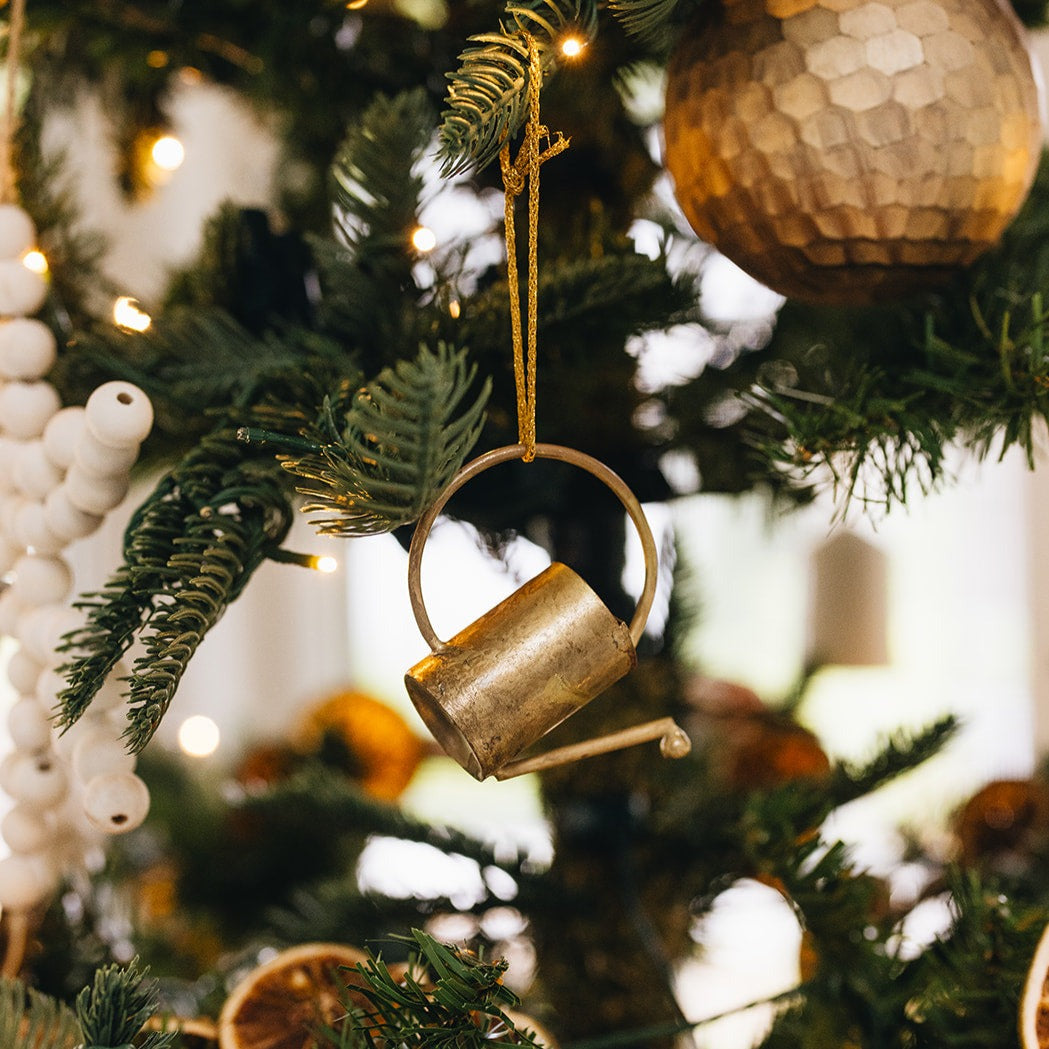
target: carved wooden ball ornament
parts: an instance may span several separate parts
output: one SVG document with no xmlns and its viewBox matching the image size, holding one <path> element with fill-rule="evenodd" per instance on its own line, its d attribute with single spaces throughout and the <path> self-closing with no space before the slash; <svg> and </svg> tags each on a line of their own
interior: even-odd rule
<svg viewBox="0 0 1049 1049">
<path fill-rule="evenodd" d="M 703 19 L 686 31 L 669 63 L 665 121 L 666 161 L 680 205 L 695 231 L 755 278 L 784 295 L 815 303 L 863 303 L 899 296 L 940 282 L 992 246 L 1018 211 L 1031 186 L 1042 147 L 1041 96 L 1022 28 L 1011 9 L 993 0 L 712 0 Z"/>
</svg>

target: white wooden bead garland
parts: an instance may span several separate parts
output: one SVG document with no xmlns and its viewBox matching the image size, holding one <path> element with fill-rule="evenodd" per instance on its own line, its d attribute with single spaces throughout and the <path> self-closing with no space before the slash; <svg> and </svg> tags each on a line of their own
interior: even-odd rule
<svg viewBox="0 0 1049 1049">
<path fill-rule="evenodd" d="M 85 407 L 62 407 L 57 390 L 44 378 L 57 358 L 52 330 L 31 316 L 47 298 L 46 278 L 22 266 L 21 256 L 35 243 L 35 228 L 28 214 L 13 204 L 0 204 L 0 572 L 8 576 L 0 591 L 0 632 L 20 642 L 7 667 L 8 680 L 19 696 L 7 714 L 7 732 L 15 749 L 0 760 L 0 786 L 16 803 L 0 823 L 0 835 L 12 854 L 0 861 L 0 909 L 21 913 L 40 905 L 54 890 L 65 864 L 75 861 L 104 834 L 124 833 L 140 825 L 149 810 L 149 790 L 134 773 L 135 761 L 121 743 L 120 689 L 107 686 L 80 721 L 60 737 L 50 722 L 65 679 L 55 669 L 65 658 L 55 651 L 62 637 L 82 621 L 69 602 L 73 576 L 62 552 L 69 543 L 92 533 L 127 493 L 130 471 L 154 420 L 150 400 L 139 388 L 125 382 L 107 382 L 94 391 Z"/>
</svg>

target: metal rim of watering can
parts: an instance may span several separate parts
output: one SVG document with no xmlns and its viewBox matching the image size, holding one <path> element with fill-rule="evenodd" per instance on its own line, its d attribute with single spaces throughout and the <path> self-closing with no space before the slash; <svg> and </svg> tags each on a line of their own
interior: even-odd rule
<svg viewBox="0 0 1049 1049">
<path fill-rule="evenodd" d="M 645 582 L 629 627 L 630 635 L 635 646 L 639 643 L 655 596 L 658 568 L 658 556 L 654 537 L 639 501 L 627 484 L 610 468 L 600 461 L 578 450 L 560 445 L 537 443 L 534 447 L 535 457 L 560 461 L 576 466 L 588 472 L 604 483 L 619 499 L 635 527 L 641 540 L 645 570 Z M 496 465 L 524 457 L 525 445 L 515 444 L 490 450 L 463 466 L 435 501 L 418 520 L 409 551 L 408 589 L 412 608 L 420 632 L 433 651 L 445 647 L 446 643 L 436 635 L 424 604 L 420 578 L 423 549 L 435 521 L 453 495 L 475 476 Z"/>
</svg>

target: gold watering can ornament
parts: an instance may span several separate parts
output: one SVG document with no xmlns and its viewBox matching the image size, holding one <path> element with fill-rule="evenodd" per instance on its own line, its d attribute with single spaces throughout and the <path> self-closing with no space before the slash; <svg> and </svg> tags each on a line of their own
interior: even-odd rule
<svg viewBox="0 0 1049 1049">
<path fill-rule="evenodd" d="M 417 711 L 442 748 L 476 779 L 504 779 L 658 739 L 663 756 L 681 758 L 692 749 L 688 736 L 670 717 L 662 718 L 525 759 L 518 755 L 636 666 L 636 646 L 644 630 L 656 588 L 658 561 L 655 541 L 637 497 L 613 470 L 582 452 L 559 445 L 535 443 L 538 168 L 542 162 L 568 146 L 562 136 L 542 153 L 538 143 L 550 134 L 538 121 L 538 88 L 542 74 L 535 42 L 530 37 L 530 117 L 517 161 L 511 164 L 507 145 L 500 156 L 506 193 L 506 235 L 520 443 L 491 450 L 464 466 L 418 522 L 409 551 L 409 595 L 419 631 L 433 650 L 405 674 L 406 689 Z M 530 462 L 536 458 L 560 460 L 592 473 L 618 497 L 641 537 L 646 581 L 630 626 L 615 617 L 585 581 L 568 566 L 556 562 L 447 642 L 436 636 L 424 604 L 420 577 L 423 551 L 434 522 L 451 497 L 472 478 L 495 465 L 518 459 Z M 513 200 L 527 180 L 530 184 L 529 210 L 528 337 L 527 370 L 523 355 L 513 222 Z"/>
<path fill-rule="evenodd" d="M 436 636 L 423 602 L 420 579 L 423 550 L 434 521 L 454 493 L 473 477 L 494 465 L 525 456 L 526 446 L 519 444 L 491 450 L 463 467 L 418 523 L 409 551 L 409 595 L 419 630 L 433 651 L 408 671 L 404 682 L 416 710 L 446 753 L 480 781 L 491 775 L 504 779 L 660 738 L 663 756 L 680 758 L 690 751 L 690 740 L 671 718 L 663 718 L 522 760 L 515 760 L 521 752 L 630 671 L 637 663 L 635 646 L 642 635 L 655 592 L 658 562 L 655 543 L 641 506 L 626 484 L 608 467 L 584 453 L 559 445 L 535 444 L 535 456 L 578 465 L 604 482 L 620 499 L 641 537 L 645 566 L 645 584 L 630 626 L 615 617 L 578 573 L 557 561 L 446 643 Z"/>
</svg>

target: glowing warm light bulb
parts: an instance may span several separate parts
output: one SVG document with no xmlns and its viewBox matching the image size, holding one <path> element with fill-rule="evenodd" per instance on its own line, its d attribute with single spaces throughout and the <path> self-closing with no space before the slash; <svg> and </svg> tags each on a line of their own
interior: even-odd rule
<svg viewBox="0 0 1049 1049">
<path fill-rule="evenodd" d="M 347 0 L 346 5 L 346 9 L 351 10 L 358 10 L 366 6 L 369 0 Z"/>
<path fill-rule="evenodd" d="M 218 727 L 212 719 L 202 715 L 196 715 L 188 718 L 180 725 L 177 736 L 180 749 L 189 756 L 202 758 L 212 755 L 219 746 L 220 734 Z"/>
<path fill-rule="evenodd" d="M 150 315 L 142 310 L 137 300 L 128 296 L 121 296 L 115 300 L 112 313 L 114 323 L 119 327 L 128 331 L 145 332 L 152 324 Z"/>
<path fill-rule="evenodd" d="M 585 46 L 585 41 L 575 36 L 568 36 L 563 39 L 560 44 L 560 48 L 563 55 L 568 58 L 574 58 L 579 56 L 582 52 Z"/>
<path fill-rule="evenodd" d="M 452 300 L 449 302 L 448 309 L 449 315 L 454 319 L 458 319 L 461 314 L 461 303 L 457 300 Z"/>
<path fill-rule="evenodd" d="M 325 555 L 314 557 L 312 567 L 316 570 L 323 573 L 328 574 L 334 573 L 338 568 L 338 561 L 332 556 Z"/>
<path fill-rule="evenodd" d="M 22 264 L 28 269 L 35 273 L 42 275 L 48 272 L 49 267 L 46 257 L 38 249 L 34 249 L 27 252 L 22 257 Z"/>
<path fill-rule="evenodd" d="M 412 244 L 419 252 L 426 253 L 433 250 L 436 245 L 437 241 L 436 237 L 432 230 L 424 226 L 418 226 L 413 232 L 411 238 Z"/>
<path fill-rule="evenodd" d="M 158 138 L 153 144 L 151 151 L 151 156 L 154 164 L 163 171 L 172 172 L 178 169 L 184 161 L 185 155 L 185 150 L 182 144 L 175 136 L 165 135 Z"/>
</svg>

